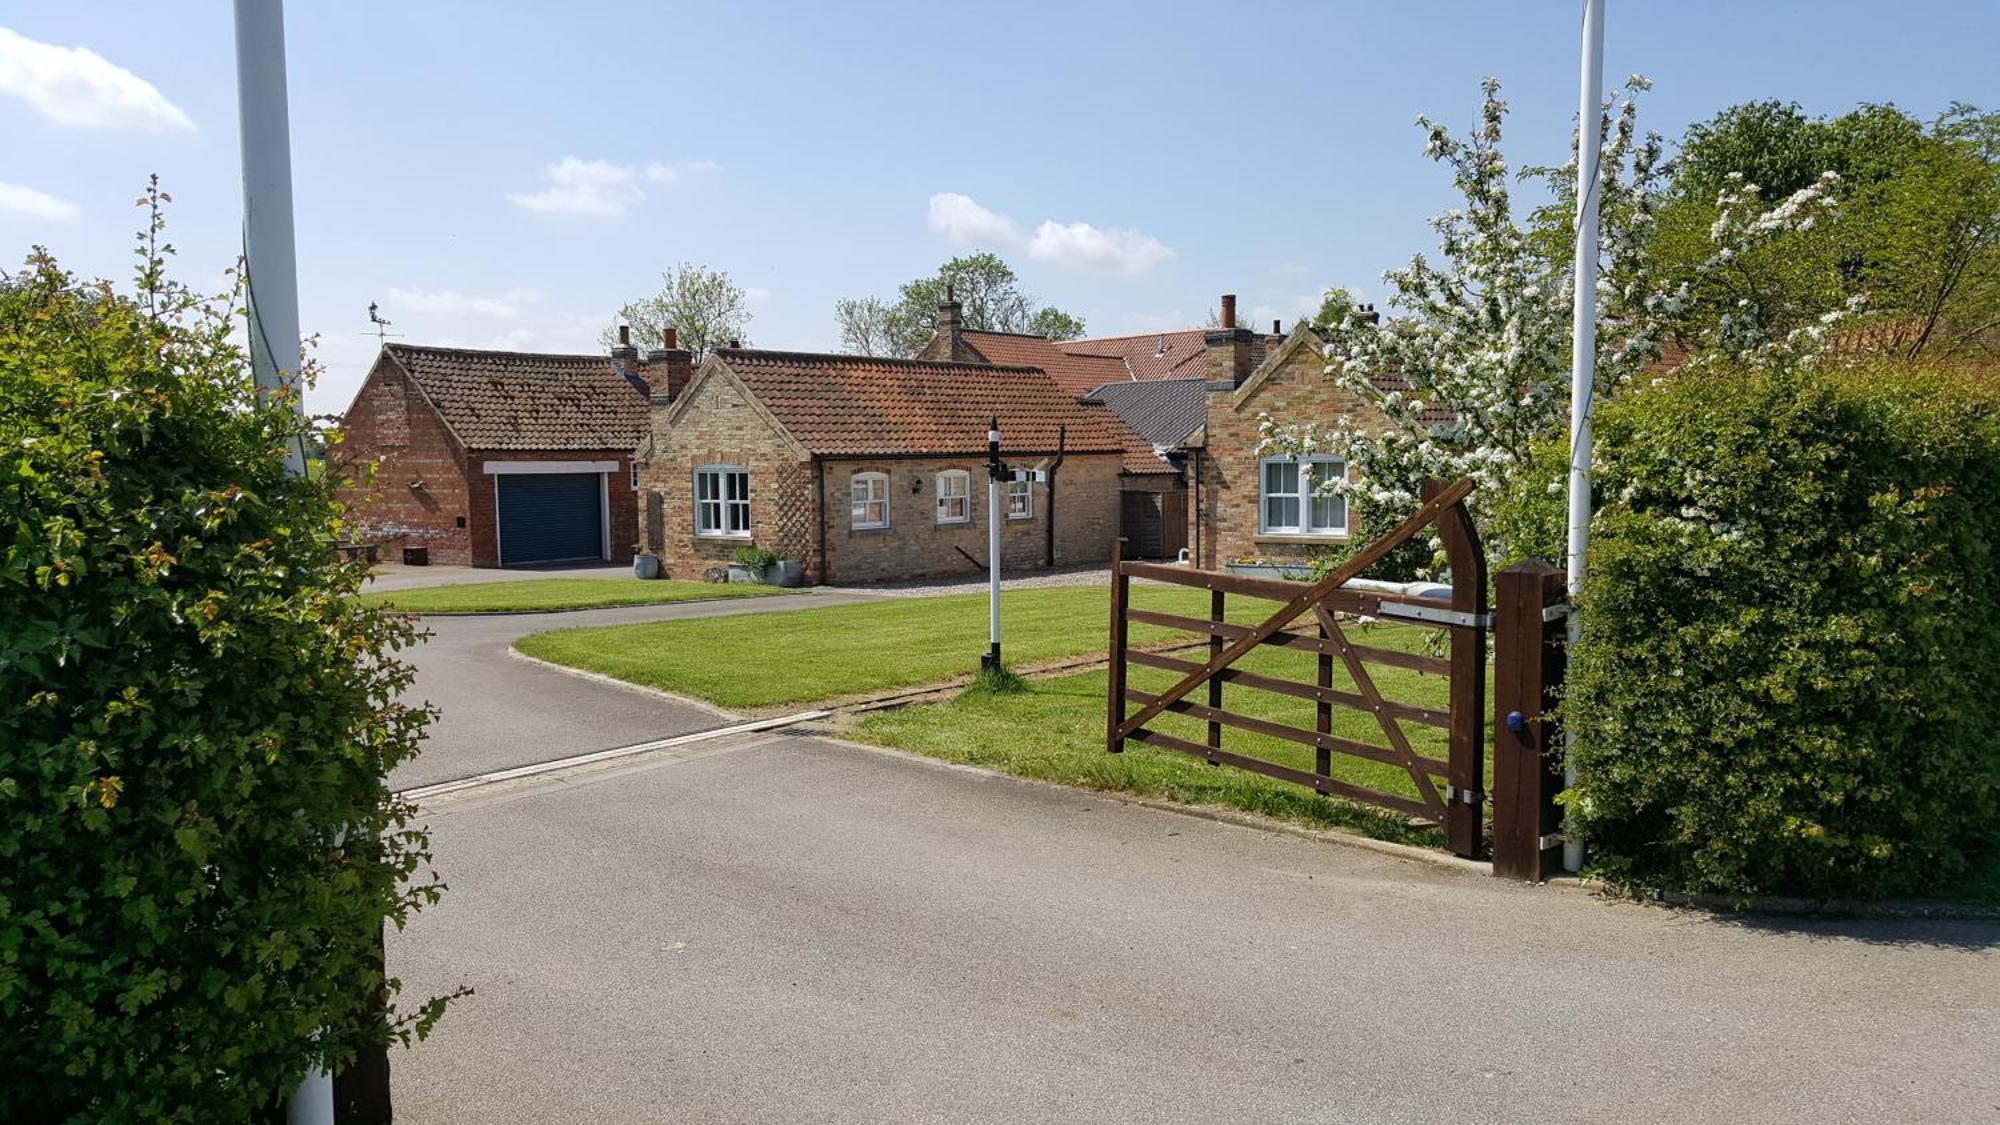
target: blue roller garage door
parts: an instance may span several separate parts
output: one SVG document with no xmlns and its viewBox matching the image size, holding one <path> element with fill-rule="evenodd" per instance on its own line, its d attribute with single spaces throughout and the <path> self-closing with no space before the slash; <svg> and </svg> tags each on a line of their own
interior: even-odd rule
<svg viewBox="0 0 2000 1125">
<path fill-rule="evenodd" d="M 506 566 L 573 560 L 596 560 L 604 557 L 601 473 L 512 473 L 497 476 L 500 565 Z"/>
</svg>

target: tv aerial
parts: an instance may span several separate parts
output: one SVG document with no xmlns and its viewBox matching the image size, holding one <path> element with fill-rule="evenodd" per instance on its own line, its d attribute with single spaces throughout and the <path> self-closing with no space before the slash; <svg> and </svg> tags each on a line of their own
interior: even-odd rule
<svg viewBox="0 0 2000 1125">
<path fill-rule="evenodd" d="M 392 322 L 382 317 L 379 312 L 379 305 L 372 300 L 368 306 L 368 316 L 370 321 L 375 327 L 374 331 L 378 338 L 378 343 L 393 337 L 399 338 L 401 334 L 395 334 L 387 332 Z"/>
</svg>

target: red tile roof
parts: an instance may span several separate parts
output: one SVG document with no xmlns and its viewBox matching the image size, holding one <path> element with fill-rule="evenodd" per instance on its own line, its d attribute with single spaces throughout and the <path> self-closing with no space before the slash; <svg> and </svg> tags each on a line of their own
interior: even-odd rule
<svg viewBox="0 0 2000 1125">
<path fill-rule="evenodd" d="M 997 414 L 1006 450 L 1047 453 L 1055 451 L 1059 426 L 1067 426 L 1066 450 L 1077 453 L 1123 452 L 1131 442 L 1131 432 L 1107 409 L 1082 404 L 1039 368 L 742 349 L 721 349 L 714 353 L 795 439 L 813 453 L 837 455 L 984 455 L 988 418 Z"/>
<path fill-rule="evenodd" d="M 607 356 L 534 354 L 386 344 L 383 353 L 405 371 L 466 448 L 502 450 L 597 450 L 634 448 L 648 430 L 649 408 L 647 398 L 616 372 Z"/>
<path fill-rule="evenodd" d="M 1208 371 L 1205 355 L 1205 339 L 1208 329 L 1197 328 L 1160 333 L 1067 341 L 1061 347 L 1073 354 L 1116 357 L 1123 362 L 1132 378 L 1143 379 L 1207 377 Z"/>
<path fill-rule="evenodd" d="M 1035 335 L 968 330 L 962 333 L 962 339 L 994 364 L 1039 367 L 1067 392 L 1079 397 L 1106 383 L 1130 379 L 1127 368 L 1120 359 L 1107 355 L 1076 355 L 1063 350 L 1069 345 Z"/>
</svg>

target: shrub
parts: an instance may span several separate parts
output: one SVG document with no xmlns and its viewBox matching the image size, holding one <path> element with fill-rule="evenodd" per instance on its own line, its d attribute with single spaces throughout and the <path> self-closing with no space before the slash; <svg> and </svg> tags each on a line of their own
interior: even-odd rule
<svg viewBox="0 0 2000 1125">
<path fill-rule="evenodd" d="M 283 403 L 258 404 L 225 307 L 163 282 L 157 259 L 147 262 L 137 299 L 78 282 L 38 250 L 21 276 L 0 282 L 0 1028 L 0 1120 L 241 1122 L 262 1111 L 316 1065 L 342 1065 L 360 1042 L 427 1031 L 438 1000 L 391 1027 L 368 998 L 396 990 L 376 960 L 382 925 L 435 898 L 435 883 L 412 883 L 428 844 L 386 785 L 389 770 L 414 754 L 427 715 L 394 702 L 411 675 L 390 653 L 412 640 L 412 626 L 355 601 L 364 568 L 335 562 L 328 547 L 339 531 L 333 481 L 286 475 L 281 456 L 304 426 Z"/>
<path fill-rule="evenodd" d="M 1573 656 L 1563 711 L 1578 739 L 1569 804 L 1602 871 L 1627 884 L 1738 895 L 1793 894 L 1823 898 L 1942 893 L 2000 833 L 2000 589 L 1993 546 L 2000 537 L 2000 396 L 1933 372 L 1875 368 L 1859 371 L 1782 370 L 1691 373 L 1607 404 L 1599 417 L 1598 496 L 1585 598 L 1585 637 Z"/>
<path fill-rule="evenodd" d="M 783 556 L 771 549 L 751 546 L 737 548 L 734 552 L 733 560 L 737 565 L 758 573 L 764 572 L 781 560 Z"/>
</svg>

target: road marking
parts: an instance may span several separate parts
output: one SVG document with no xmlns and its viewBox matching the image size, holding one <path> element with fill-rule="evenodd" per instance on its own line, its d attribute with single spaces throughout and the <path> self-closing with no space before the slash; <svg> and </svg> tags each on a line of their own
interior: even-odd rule
<svg viewBox="0 0 2000 1125">
<path fill-rule="evenodd" d="M 551 760 L 398 791 L 397 796 L 413 802 L 420 802 L 446 794 L 632 756 L 745 734 L 764 732 L 829 717 L 829 711 L 817 710 L 734 724 L 728 726 Z"/>
</svg>

